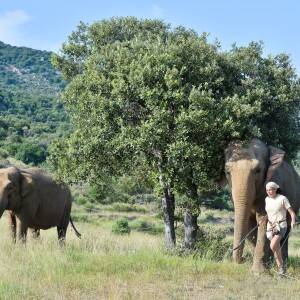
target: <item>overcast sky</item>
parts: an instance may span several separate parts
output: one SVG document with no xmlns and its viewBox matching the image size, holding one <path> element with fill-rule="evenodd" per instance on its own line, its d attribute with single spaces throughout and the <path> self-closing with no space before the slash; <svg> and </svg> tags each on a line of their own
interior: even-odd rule
<svg viewBox="0 0 300 300">
<path fill-rule="evenodd" d="M 298 75 L 300 75 L 300 0 L 203 0 L 187 0 L 183 1 L 175 0 L 104 0 L 0 0 L 0 41 L 15 46 L 23 46 L 37 49 L 57 52 L 61 45 L 76 28 L 80 21 L 91 24 L 95 21 L 117 17 L 133 16 L 142 19 L 161 19 L 174 27 L 179 25 L 196 30 L 200 34 L 204 32 L 210 33 L 210 41 L 219 40 L 223 50 L 228 50 L 234 42 L 239 46 L 246 46 L 252 41 L 263 41 L 265 46 L 263 53 L 276 55 L 283 52 L 289 54 L 293 65 L 297 70 Z"/>
</svg>

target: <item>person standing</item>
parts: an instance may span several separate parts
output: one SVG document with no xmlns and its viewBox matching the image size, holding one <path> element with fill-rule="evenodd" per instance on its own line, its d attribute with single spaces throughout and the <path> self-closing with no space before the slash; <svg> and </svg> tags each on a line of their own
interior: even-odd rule
<svg viewBox="0 0 300 300">
<path fill-rule="evenodd" d="M 283 263 L 282 255 L 281 251 L 280 240 L 286 235 L 287 229 L 286 212 L 288 211 L 291 217 L 291 224 L 292 230 L 296 225 L 296 215 L 293 210 L 290 204 L 288 199 L 283 195 L 279 194 L 279 185 L 274 182 L 269 182 L 266 186 L 266 191 L 268 196 L 265 199 L 265 209 L 267 213 L 264 217 L 259 220 L 258 225 L 262 224 L 268 220 L 266 233 L 267 237 L 270 241 L 270 247 L 275 256 L 279 275 L 282 275 L 286 273 L 286 268 Z"/>
</svg>

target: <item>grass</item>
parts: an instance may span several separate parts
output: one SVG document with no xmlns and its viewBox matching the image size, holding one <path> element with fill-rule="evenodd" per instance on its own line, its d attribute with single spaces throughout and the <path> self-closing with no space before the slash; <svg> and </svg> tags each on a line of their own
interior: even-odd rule
<svg viewBox="0 0 300 300">
<path fill-rule="evenodd" d="M 299 299 L 300 286 L 298 278 L 300 262 L 299 238 L 297 232 L 292 234 L 290 240 L 290 264 L 287 271 L 294 279 L 279 279 L 271 275 L 253 276 L 249 273 L 250 265 L 250 259 L 243 265 L 233 264 L 228 256 L 223 261 L 218 262 L 192 257 L 182 257 L 175 255 L 168 255 L 164 249 L 163 235 L 152 235 L 145 233 L 133 231 L 128 235 L 113 235 L 110 228 L 87 223 L 75 223 L 83 237 L 80 241 L 70 229 L 67 235 L 67 245 L 61 249 L 57 244 L 55 228 L 41 232 L 42 238 L 38 242 L 28 239 L 26 246 L 20 244 L 14 245 L 10 240 L 7 229 L 6 218 L 1 218 L 0 223 L 1 234 L 0 241 L 0 299 L 125 299 L 275 299 Z"/>
</svg>

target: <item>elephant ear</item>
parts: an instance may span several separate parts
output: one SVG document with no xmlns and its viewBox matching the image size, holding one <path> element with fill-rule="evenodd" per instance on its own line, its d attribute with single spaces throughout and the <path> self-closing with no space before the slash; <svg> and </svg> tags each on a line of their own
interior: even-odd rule
<svg viewBox="0 0 300 300">
<path fill-rule="evenodd" d="M 26 172 L 21 172 L 22 177 L 21 190 L 21 195 L 23 199 L 29 192 L 33 190 L 33 187 L 36 180 L 34 176 Z"/>
<path fill-rule="evenodd" d="M 285 155 L 285 153 L 283 150 L 276 148 L 272 146 L 268 146 L 270 163 L 269 167 L 267 172 L 266 183 L 269 182 L 278 168 L 282 163 Z"/>
</svg>

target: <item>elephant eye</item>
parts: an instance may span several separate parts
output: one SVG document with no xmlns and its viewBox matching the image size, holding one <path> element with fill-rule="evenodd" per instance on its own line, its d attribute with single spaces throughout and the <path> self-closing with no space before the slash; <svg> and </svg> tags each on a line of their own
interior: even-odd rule
<svg viewBox="0 0 300 300">
<path fill-rule="evenodd" d="M 9 192 L 9 194 L 13 192 L 14 188 L 13 189 L 13 185 L 14 184 L 10 183 L 7 185 L 7 189 L 6 187 L 8 194 Z"/>
</svg>

